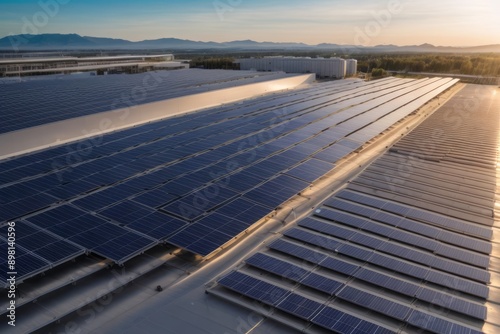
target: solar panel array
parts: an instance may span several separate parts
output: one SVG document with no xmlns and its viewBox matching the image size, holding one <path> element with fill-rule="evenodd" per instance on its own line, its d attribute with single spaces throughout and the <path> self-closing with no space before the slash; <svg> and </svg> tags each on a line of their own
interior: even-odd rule
<svg viewBox="0 0 500 334">
<path fill-rule="evenodd" d="M 372 319 L 390 318 L 401 323 L 394 328 L 379 327 L 385 330 L 416 328 L 436 333 L 482 333 L 469 325 L 429 311 L 439 309 L 458 314 L 462 317 L 482 321 L 486 319 L 488 309 L 478 300 L 488 298 L 488 291 L 486 284 L 489 274 L 485 270 L 468 266 L 460 275 L 447 273 L 452 270 L 450 265 L 443 267 L 419 263 L 419 257 L 410 252 L 418 247 L 395 242 L 386 232 L 384 224 L 380 224 L 380 230 L 366 226 L 376 222 L 365 216 L 367 212 L 360 209 L 365 215 L 356 216 L 324 207 L 311 216 L 299 221 L 298 226 L 284 232 L 284 236 L 269 244 L 267 252 L 259 252 L 245 260 L 246 266 L 232 272 L 218 280 L 219 285 L 252 299 L 269 305 L 294 316 L 340 333 L 355 333 L 358 325 L 365 322 L 373 326 L 372 331 L 382 325 Z M 343 303 L 359 307 L 364 310 L 349 312 L 350 319 L 345 328 L 322 326 L 320 310 L 347 311 Z M 299 296 L 302 307 L 282 307 L 290 294 Z M 386 244 L 398 245 L 395 253 L 387 252 Z M 256 294 L 253 288 L 266 285 L 266 292 Z M 310 294 L 310 289 L 325 295 L 321 301 L 318 293 Z M 250 271 L 247 267 L 259 269 L 260 273 Z M 241 282 L 253 282 L 246 288 Z M 408 296 L 406 300 L 395 295 Z M 268 296 L 279 297 L 270 301 Z M 373 231 L 369 235 L 362 231 Z M 292 286 L 282 283 L 293 282 Z M 368 312 L 374 312 L 372 318 Z M 360 318 L 359 314 L 368 315 Z M 436 256 L 429 252 L 429 256 Z"/>
<path fill-rule="evenodd" d="M 283 319 L 278 310 L 284 311 L 313 325 L 319 325 L 314 319 L 320 308 L 336 308 L 375 325 L 397 332 L 468 333 L 482 333 L 483 324 L 494 317 L 485 306 L 494 293 L 489 288 L 492 278 L 490 274 L 493 232 L 489 224 L 462 218 L 455 211 L 447 215 L 441 210 L 432 211 L 433 205 L 414 207 L 409 201 L 399 202 L 399 196 L 377 195 L 379 189 L 388 189 L 387 185 L 381 188 L 375 183 L 367 182 L 369 174 L 382 165 L 375 162 L 342 190 L 327 200 L 307 217 L 298 221 L 297 225 L 284 231 L 283 236 L 268 244 L 266 248 L 246 259 L 244 264 L 227 276 L 244 275 L 276 287 L 282 296 L 296 294 L 306 299 L 303 305 L 314 305 L 308 309 L 311 313 L 287 311 L 279 306 L 280 301 L 270 304 L 258 299 L 224 277 L 218 280 L 219 284 L 213 290 L 221 291 L 220 296 L 227 296 L 227 289 L 245 297 L 237 300 L 255 305 L 255 300 L 271 305 L 276 309 L 265 315 Z M 496 150 L 496 140 L 484 145 L 484 155 Z M 391 192 L 406 194 L 392 179 Z M 445 173 L 446 168 L 457 168 L 456 161 L 453 167 L 439 166 L 439 173 Z M 472 125 L 459 130 L 474 132 L 476 127 Z M 349 327 L 333 332 L 350 333 L 353 329 Z M 493 188 L 481 195 L 487 197 L 495 194 Z M 386 161 L 388 156 L 393 157 L 395 153 L 388 153 L 379 159 Z M 426 126 L 425 134 L 436 129 L 431 126 Z M 416 135 L 411 138 L 415 144 L 420 138 Z M 404 182 L 406 173 L 397 175 Z M 366 187 L 359 187 L 362 178 Z M 449 136 L 459 137 L 450 130 Z M 401 182 L 401 187 L 413 188 Z M 229 295 L 233 301 L 239 296 Z M 443 117 L 437 112 L 433 117 Z M 483 169 L 485 176 L 490 170 Z M 452 200 L 450 195 L 443 200 Z"/>
<path fill-rule="evenodd" d="M 35 233 L 47 232 L 82 249 L 122 263 L 161 242 L 166 242 L 202 256 L 208 256 L 249 228 L 295 194 L 308 187 L 310 183 L 335 167 L 337 162 L 438 94 L 455 84 L 456 80 L 444 79 L 408 80 L 388 79 L 376 82 L 344 81 L 322 84 L 307 89 L 258 98 L 244 103 L 214 108 L 191 115 L 176 117 L 142 126 L 4 161 L 0 163 L 0 196 L 3 208 L 0 221 L 22 220 Z M 38 273 L 38 269 L 26 273 L 26 277 Z"/>
<path fill-rule="evenodd" d="M 9 80 L 9 84 L 2 85 L 0 92 L 0 104 L 2 108 L 2 117 L 0 121 L 0 133 L 12 131 L 56 121 L 122 108 L 128 108 L 132 106 L 217 89 L 287 77 L 284 73 L 274 73 L 237 71 L 186 69 L 182 70 L 153 72 L 130 75 L 125 74 L 89 77 L 83 77 L 69 75 L 17 82 Z"/>
</svg>

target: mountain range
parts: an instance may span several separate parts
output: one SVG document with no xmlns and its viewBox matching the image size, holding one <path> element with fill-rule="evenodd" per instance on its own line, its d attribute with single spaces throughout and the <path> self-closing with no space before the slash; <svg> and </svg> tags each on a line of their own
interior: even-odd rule
<svg viewBox="0 0 500 334">
<path fill-rule="evenodd" d="M 126 49 L 130 50 L 137 49 L 189 50 L 203 50 L 214 49 L 225 50 L 316 50 L 329 50 L 347 53 L 392 52 L 419 52 L 428 53 L 432 52 L 467 53 L 480 53 L 487 52 L 500 53 L 500 44 L 470 47 L 456 47 L 436 46 L 428 44 L 404 46 L 388 45 L 379 45 L 370 47 L 364 46 L 331 44 L 327 43 L 312 45 L 301 43 L 293 43 L 258 42 L 250 40 L 242 40 L 219 43 L 187 40 L 175 38 L 165 38 L 139 41 L 135 42 L 121 39 L 81 36 L 77 34 L 45 34 L 33 35 L 25 34 L 7 36 L 0 39 L 0 50 L 20 51 L 25 50 L 81 50 Z"/>
</svg>

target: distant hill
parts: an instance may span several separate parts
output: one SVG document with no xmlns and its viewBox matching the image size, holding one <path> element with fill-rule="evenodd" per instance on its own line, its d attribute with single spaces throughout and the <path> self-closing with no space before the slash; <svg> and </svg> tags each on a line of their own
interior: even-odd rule
<svg viewBox="0 0 500 334">
<path fill-rule="evenodd" d="M 379 45 L 372 47 L 323 43 L 316 45 L 310 45 L 302 43 L 288 42 L 290 43 L 259 42 L 248 40 L 231 41 L 223 43 L 196 41 L 173 38 L 164 38 L 134 42 L 121 39 L 81 36 L 77 34 L 41 34 L 39 35 L 19 35 L 7 36 L 0 39 L 0 50 L 50 50 L 127 49 L 158 49 L 175 50 L 204 49 L 267 50 L 331 50 L 337 52 L 347 53 L 394 52 L 420 52 L 424 53 L 437 52 L 464 53 L 468 52 L 481 53 L 487 52 L 500 53 L 500 44 L 470 47 L 454 47 L 436 46 L 429 44 L 407 46 L 385 45 Z"/>
</svg>

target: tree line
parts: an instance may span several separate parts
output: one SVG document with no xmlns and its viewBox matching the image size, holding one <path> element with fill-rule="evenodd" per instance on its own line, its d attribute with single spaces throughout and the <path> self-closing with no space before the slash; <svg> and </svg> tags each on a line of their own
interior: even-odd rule
<svg viewBox="0 0 500 334">
<path fill-rule="evenodd" d="M 462 55 L 440 55 L 422 54 L 420 55 L 362 55 L 354 58 L 358 59 L 358 71 L 367 73 L 372 71 L 372 69 L 383 69 L 389 71 L 418 72 L 443 73 L 490 76 L 500 76 L 500 54 Z"/>
</svg>

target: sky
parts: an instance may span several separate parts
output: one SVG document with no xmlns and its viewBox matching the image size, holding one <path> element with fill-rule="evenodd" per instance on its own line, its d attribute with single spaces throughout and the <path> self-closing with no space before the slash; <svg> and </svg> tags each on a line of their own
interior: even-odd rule
<svg viewBox="0 0 500 334">
<path fill-rule="evenodd" d="M 302 42 L 307 44 L 332 43 L 348 45 L 364 45 L 369 46 L 385 44 L 406 45 L 419 45 L 425 43 L 444 46 L 467 46 L 500 44 L 500 0 L 488 0 L 459 1 L 455 0 L 385 0 L 381 1 L 355 0 L 173 0 L 0 0 L 0 37 L 24 33 L 75 33 L 85 36 L 120 38 L 135 41 L 171 37 L 201 41 L 221 42 L 250 39 L 261 42 Z"/>
</svg>

